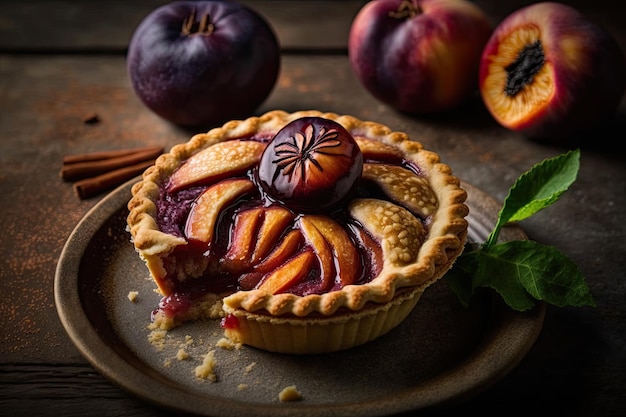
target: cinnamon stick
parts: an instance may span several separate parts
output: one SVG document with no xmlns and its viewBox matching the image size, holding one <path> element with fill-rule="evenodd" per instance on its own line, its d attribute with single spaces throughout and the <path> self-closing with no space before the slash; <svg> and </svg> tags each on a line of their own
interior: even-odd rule
<svg viewBox="0 0 626 417">
<path fill-rule="evenodd" d="M 102 160 L 125 156 L 136 153 L 145 152 L 156 152 L 163 153 L 163 147 L 153 146 L 148 146 L 146 147 L 141 147 L 133 149 L 125 149 L 108 151 L 104 151 L 81 154 L 68 155 L 63 158 L 63 165 L 70 164 Z"/>
<path fill-rule="evenodd" d="M 85 199 L 121 184 L 141 174 L 146 169 L 154 164 L 154 160 L 147 160 L 138 163 L 113 170 L 97 176 L 81 180 L 74 183 L 73 188 L 80 199 Z"/>
<path fill-rule="evenodd" d="M 94 156 L 81 155 L 83 162 L 76 162 L 63 165 L 60 174 L 63 179 L 67 181 L 72 181 L 97 176 L 104 173 L 126 167 L 146 161 L 153 163 L 156 158 L 163 152 L 163 148 L 153 147 L 146 149 L 116 156 L 109 156 L 116 152 L 115 150 L 108 153 L 109 157 L 104 159 L 92 160 L 85 160 Z M 127 152 L 125 151 L 116 151 L 119 152 Z"/>
</svg>

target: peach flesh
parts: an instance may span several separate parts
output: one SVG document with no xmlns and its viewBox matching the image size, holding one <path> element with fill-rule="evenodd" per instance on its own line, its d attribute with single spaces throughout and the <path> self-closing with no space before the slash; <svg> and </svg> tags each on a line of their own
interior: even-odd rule
<svg viewBox="0 0 626 417">
<path fill-rule="evenodd" d="M 623 52 L 609 33 L 572 7 L 563 4 L 544 2 L 531 5 L 512 13 L 498 25 L 483 52 L 479 75 L 480 91 L 486 106 L 495 119 L 503 126 L 511 130 L 518 131 L 529 137 L 560 139 L 591 128 L 613 115 L 622 97 L 626 83 L 626 72 Z M 537 66 L 521 70 L 525 83 L 520 84 L 520 89 L 507 89 L 512 68 L 519 62 L 529 62 L 528 50 L 534 50 L 543 54 L 543 62 L 536 60 Z"/>
<path fill-rule="evenodd" d="M 492 112 L 498 120 L 511 127 L 521 124 L 541 112 L 548 106 L 555 91 L 554 76 L 551 64 L 546 61 L 542 45 L 540 41 L 540 30 L 535 26 L 529 26 L 518 30 L 510 36 L 502 40 L 495 54 L 490 56 L 489 74 L 485 79 L 483 86 L 483 92 Z"/>
</svg>

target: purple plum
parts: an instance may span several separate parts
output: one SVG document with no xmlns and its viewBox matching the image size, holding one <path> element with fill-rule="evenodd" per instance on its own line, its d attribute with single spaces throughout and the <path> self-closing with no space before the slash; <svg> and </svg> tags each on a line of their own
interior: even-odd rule
<svg viewBox="0 0 626 417">
<path fill-rule="evenodd" d="M 127 70 L 135 93 L 148 108 L 168 121 L 181 126 L 211 126 L 235 118 L 247 117 L 267 98 L 275 86 L 280 70 L 280 48 L 278 40 L 270 23 L 254 10 L 232 1 L 174 1 L 156 9 L 143 19 L 135 31 L 130 42 L 127 59 Z"/>
</svg>

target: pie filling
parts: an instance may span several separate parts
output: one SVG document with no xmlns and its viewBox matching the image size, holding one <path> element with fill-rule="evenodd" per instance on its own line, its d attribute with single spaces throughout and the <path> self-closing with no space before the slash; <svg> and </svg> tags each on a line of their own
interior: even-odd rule
<svg viewBox="0 0 626 417">
<path fill-rule="evenodd" d="M 343 138 L 347 131 L 336 132 L 326 119 L 314 120 L 313 130 L 288 131 L 287 139 L 277 145 L 275 135 L 268 133 L 242 136 L 215 143 L 185 160 L 159 188 L 155 220 L 161 232 L 184 239 L 186 243 L 179 245 L 162 257 L 162 272 L 153 276 L 164 296 L 156 312 L 171 317 L 182 317 L 199 300 L 209 294 L 229 295 L 236 292 L 260 289 L 272 294 L 288 293 L 300 296 L 333 292 L 350 285 L 362 285 L 375 279 L 383 269 L 386 256 L 395 256 L 394 263 L 411 263 L 426 237 L 429 224 L 438 204 L 435 194 L 415 162 L 407 159 L 394 147 L 360 135 Z M 226 317 L 222 326 L 234 325 L 235 317 Z M 374 224 L 364 224 L 366 218 L 375 218 Z"/>
</svg>

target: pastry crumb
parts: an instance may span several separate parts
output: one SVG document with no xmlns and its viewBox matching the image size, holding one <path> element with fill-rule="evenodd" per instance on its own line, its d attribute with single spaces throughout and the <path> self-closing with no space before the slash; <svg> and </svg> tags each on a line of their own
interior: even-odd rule
<svg viewBox="0 0 626 417">
<path fill-rule="evenodd" d="M 195 374 L 197 378 L 202 379 L 207 379 L 213 382 L 217 381 L 217 376 L 215 373 L 215 368 L 217 364 L 215 357 L 215 350 L 209 350 L 209 352 L 204 356 L 203 363 L 195 368 Z"/>
<path fill-rule="evenodd" d="M 159 329 L 153 329 L 148 336 L 148 338 L 149 342 L 159 350 L 163 350 L 165 346 L 167 331 Z"/>
<path fill-rule="evenodd" d="M 255 362 L 253 362 L 246 366 L 245 370 L 245 374 L 247 374 L 251 372 L 254 367 L 255 367 L 257 363 Z"/>
<path fill-rule="evenodd" d="M 127 296 L 128 298 L 131 302 L 135 302 L 137 300 L 138 296 L 138 291 L 130 291 Z"/>
<path fill-rule="evenodd" d="M 247 384 L 242 383 L 238 385 L 237 388 L 240 391 L 245 390 L 249 388 L 249 385 Z"/>
<path fill-rule="evenodd" d="M 179 361 L 185 360 L 189 358 L 189 354 L 186 350 L 181 348 L 181 349 L 178 350 L 176 357 Z"/>
<path fill-rule="evenodd" d="M 229 339 L 224 337 L 217 341 L 216 346 L 225 349 L 230 350 L 237 349 L 237 350 L 241 349 L 242 345 L 241 343 L 235 343 Z"/>
<path fill-rule="evenodd" d="M 177 324 L 173 317 L 169 317 L 161 312 L 158 312 L 154 317 L 153 321 L 149 324 L 148 328 L 152 330 L 158 329 L 165 330 L 171 330 L 175 328 Z"/>
<path fill-rule="evenodd" d="M 293 386 L 288 386 L 286 387 L 280 392 L 278 397 L 280 401 L 284 402 L 297 401 L 302 399 L 302 395 L 301 394 L 297 389 L 295 385 L 291 385 Z"/>
</svg>

